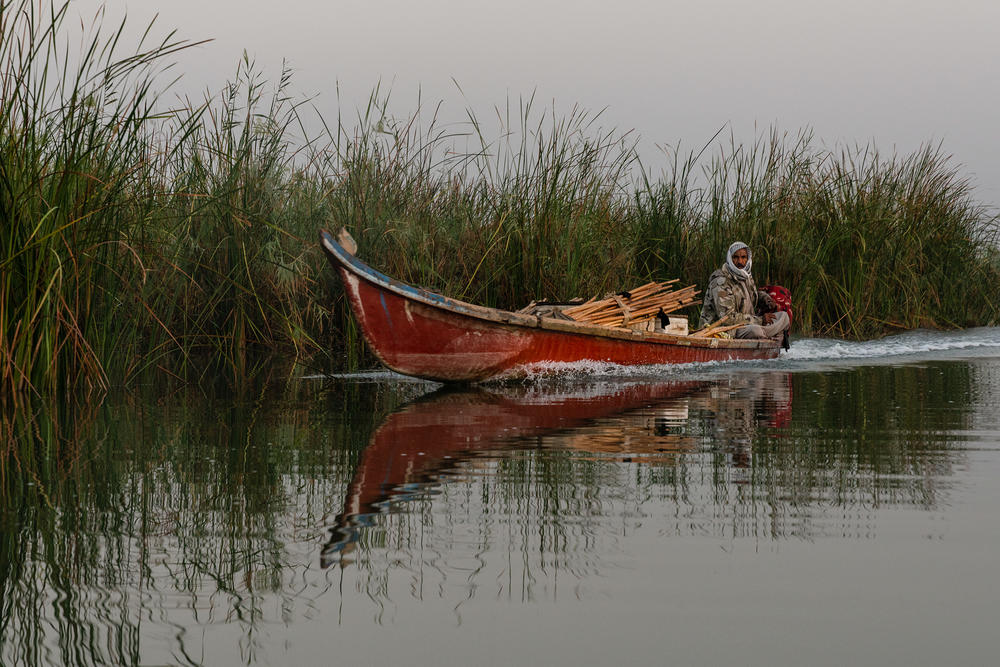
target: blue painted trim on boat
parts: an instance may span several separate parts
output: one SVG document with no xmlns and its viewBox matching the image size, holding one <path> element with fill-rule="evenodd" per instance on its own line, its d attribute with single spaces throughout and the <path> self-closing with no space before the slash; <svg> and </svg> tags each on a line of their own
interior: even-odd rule
<svg viewBox="0 0 1000 667">
<path fill-rule="evenodd" d="M 379 297 L 381 305 L 390 329 L 392 329 L 393 325 L 392 318 L 387 306 L 384 293 L 379 293 Z"/>
</svg>

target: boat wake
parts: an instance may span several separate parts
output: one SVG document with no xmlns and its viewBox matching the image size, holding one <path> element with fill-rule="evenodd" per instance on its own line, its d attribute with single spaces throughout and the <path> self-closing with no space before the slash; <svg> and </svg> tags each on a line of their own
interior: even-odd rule
<svg viewBox="0 0 1000 667">
<path fill-rule="evenodd" d="M 911 331 L 875 340 L 858 342 L 827 339 L 807 339 L 796 341 L 788 352 L 783 353 L 779 361 L 822 361 L 883 359 L 904 362 L 911 358 L 915 360 L 966 358 L 988 358 L 1000 356 L 1000 326 L 947 332 L 924 330 Z"/>
<path fill-rule="evenodd" d="M 918 330 L 869 341 L 848 341 L 833 339 L 801 339 L 793 341 L 791 349 L 772 360 L 718 362 L 628 367 L 598 362 L 540 364 L 524 369 L 505 380 L 519 379 L 528 383 L 587 378 L 605 380 L 614 378 L 636 380 L 715 375 L 737 371 L 804 371 L 864 365 L 915 363 L 934 360 L 992 358 L 1000 358 L 1000 326 L 949 332 Z"/>
<path fill-rule="evenodd" d="M 544 363 L 521 368 L 488 383 L 539 383 L 587 381 L 640 381 L 710 375 L 735 371 L 778 370 L 791 372 L 866 365 L 915 363 L 935 360 L 1000 358 L 1000 326 L 949 332 L 918 330 L 869 341 L 848 341 L 833 339 L 794 339 L 790 350 L 774 360 L 717 362 L 636 366 L 627 366 L 595 361 L 567 363 Z M 314 377 L 352 382 L 425 383 L 431 385 L 435 383 L 408 377 L 384 369 Z"/>
</svg>

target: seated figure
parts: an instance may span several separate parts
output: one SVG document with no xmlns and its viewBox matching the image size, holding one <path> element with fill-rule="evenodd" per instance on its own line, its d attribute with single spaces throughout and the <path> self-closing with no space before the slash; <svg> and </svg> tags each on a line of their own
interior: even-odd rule
<svg viewBox="0 0 1000 667">
<path fill-rule="evenodd" d="M 732 332 L 736 338 L 783 338 L 790 327 L 790 319 L 788 313 L 777 309 L 777 305 L 768 293 L 757 289 L 751 274 L 752 254 L 746 243 L 736 242 L 729 247 L 725 263 L 717 270 L 712 273 L 705 291 L 700 326 L 705 327 L 723 320 L 726 325 L 743 324 Z"/>
</svg>

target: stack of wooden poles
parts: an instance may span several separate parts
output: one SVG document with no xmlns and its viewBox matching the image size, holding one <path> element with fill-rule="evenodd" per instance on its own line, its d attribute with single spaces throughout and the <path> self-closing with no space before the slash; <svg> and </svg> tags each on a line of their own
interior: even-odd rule
<svg viewBox="0 0 1000 667">
<path fill-rule="evenodd" d="M 630 327 L 650 320 L 662 313 L 669 314 L 696 302 L 698 293 L 694 286 L 690 286 L 675 290 L 670 287 L 679 280 L 675 279 L 663 282 L 651 282 L 633 290 L 609 296 L 599 300 L 595 297 L 584 303 L 561 311 L 574 320 L 591 324 L 615 327 Z"/>
<path fill-rule="evenodd" d="M 714 338 L 720 337 L 726 333 L 745 326 L 745 324 L 729 324 L 730 317 L 726 316 L 697 331 L 692 332 L 690 335 L 695 337 Z"/>
</svg>

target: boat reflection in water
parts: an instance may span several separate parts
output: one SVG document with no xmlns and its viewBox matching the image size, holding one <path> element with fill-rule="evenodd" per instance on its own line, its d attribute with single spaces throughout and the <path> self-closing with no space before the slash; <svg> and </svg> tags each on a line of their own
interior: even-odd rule
<svg viewBox="0 0 1000 667">
<path fill-rule="evenodd" d="M 486 461 L 508 458 L 526 450 L 540 449 L 600 463 L 674 467 L 684 456 L 706 454 L 729 470 L 728 482 L 743 484 L 751 462 L 751 437 L 763 429 L 782 429 L 791 418 L 791 376 L 786 373 L 752 373 L 699 380 L 671 381 L 605 381 L 584 385 L 564 384 L 455 389 L 446 387 L 415 400 L 389 415 L 373 434 L 361 457 L 347 493 L 342 514 L 337 516 L 321 556 L 321 565 L 347 564 L 365 528 L 373 525 L 378 516 L 405 511 L 408 502 L 433 496 L 450 480 L 462 479 Z"/>
</svg>

